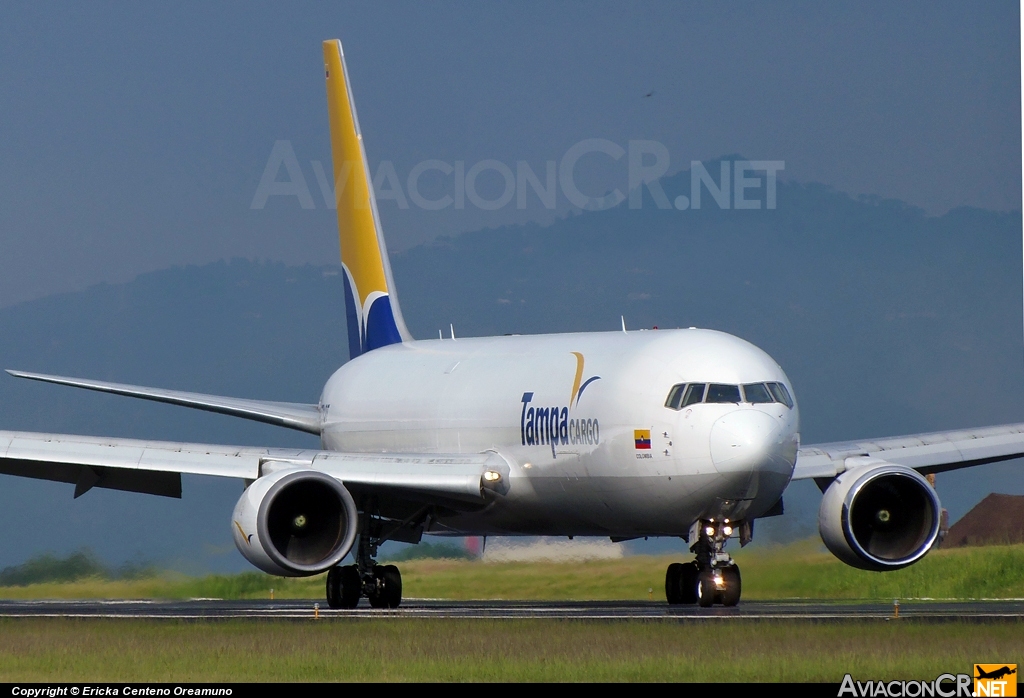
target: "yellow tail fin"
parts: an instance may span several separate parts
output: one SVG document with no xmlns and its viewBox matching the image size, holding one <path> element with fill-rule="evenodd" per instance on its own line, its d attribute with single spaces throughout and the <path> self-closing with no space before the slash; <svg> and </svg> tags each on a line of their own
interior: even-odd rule
<svg viewBox="0 0 1024 698">
<path fill-rule="evenodd" d="M 340 39 L 323 42 L 324 60 L 341 256 L 345 279 L 345 299 L 351 359 L 375 348 L 412 339 L 405 325 L 398 303 L 363 144 Z"/>
</svg>

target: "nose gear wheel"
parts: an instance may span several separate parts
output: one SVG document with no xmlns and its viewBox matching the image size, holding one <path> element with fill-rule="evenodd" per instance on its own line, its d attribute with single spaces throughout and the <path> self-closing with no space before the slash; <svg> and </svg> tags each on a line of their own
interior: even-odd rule
<svg viewBox="0 0 1024 698">
<path fill-rule="evenodd" d="M 697 604 L 702 607 L 709 607 L 717 603 L 729 607 L 737 605 L 741 595 L 741 578 L 739 568 L 730 556 L 724 552 L 725 543 L 729 536 L 724 531 L 733 529 L 710 521 L 700 521 L 696 527 L 698 534 L 690 549 L 696 556 L 692 562 L 670 564 L 667 570 L 665 583 L 666 599 L 670 605 L 688 605 Z"/>
</svg>

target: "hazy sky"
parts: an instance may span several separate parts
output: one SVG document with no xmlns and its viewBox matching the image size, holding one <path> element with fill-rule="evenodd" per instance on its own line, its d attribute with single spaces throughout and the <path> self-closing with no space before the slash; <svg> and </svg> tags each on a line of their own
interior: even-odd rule
<svg viewBox="0 0 1024 698">
<path fill-rule="evenodd" d="M 266 4 L 4 3 L 0 8 L 0 305 L 169 266 L 235 256 L 321 263 L 338 259 L 333 213 L 326 208 L 311 162 L 330 159 L 320 41 L 338 36 L 343 42 L 372 170 L 389 160 L 403 190 L 415 165 L 433 159 L 466 170 L 492 159 L 514 171 L 522 160 L 543 178 L 547 161 L 559 162 L 575 143 L 598 137 L 626 147 L 629 140 L 654 140 L 666 147 L 673 171 L 728 153 L 786 162 L 783 177 L 826 183 L 844 191 L 903 199 L 936 215 L 963 204 L 1002 210 L 1021 208 L 1019 11 L 1017 3 L 928 3 L 467 3 Z M 516 199 L 493 211 L 470 205 L 432 210 L 384 199 L 380 208 L 390 245 L 398 249 L 444 234 L 563 214 L 569 205 L 561 195 L 552 211 L 531 193 L 522 209 Z M 296 196 L 272 196 L 261 210 L 250 208 L 272 149 L 277 140 L 289 141 L 314 206 L 304 209 Z M 576 168 L 583 186 L 596 196 L 625 183 L 625 161 L 588 154 Z M 432 199 L 453 192 L 455 177 L 432 169 L 419 182 Z M 493 168 L 475 180 L 481 197 L 493 199 L 504 181 Z"/>
</svg>

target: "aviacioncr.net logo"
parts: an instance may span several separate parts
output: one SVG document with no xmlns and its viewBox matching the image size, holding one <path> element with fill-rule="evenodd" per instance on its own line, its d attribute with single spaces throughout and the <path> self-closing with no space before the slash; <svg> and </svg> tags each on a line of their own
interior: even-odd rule
<svg viewBox="0 0 1024 698">
<path fill-rule="evenodd" d="M 974 695 L 971 674 L 951 674 L 945 673 L 930 681 L 910 680 L 894 680 L 890 681 L 878 680 L 860 681 L 854 680 L 850 674 L 845 674 L 837 697 L 849 696 L 857 698 L 875 698 L 879 697 L 900 698 L 970 698 Z"/>
<path fill-rule="evenodd" d="M 987 698 L 991 696 L 1008 697 L 1017 695 L 1017 664 L 974 664 L 974 696 Z"/>
</svg>

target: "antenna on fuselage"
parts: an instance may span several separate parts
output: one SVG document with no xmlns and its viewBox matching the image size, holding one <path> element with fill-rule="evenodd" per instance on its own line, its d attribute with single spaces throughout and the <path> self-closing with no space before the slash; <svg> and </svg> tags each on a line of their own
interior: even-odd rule
<svg viewBox="0 0 1024 698">
<path fill-rule="evenodd" d="M 451 339 L 454 340 L 455 339 L 453 323 L 451 323 L 450 326 L 451 335 Z"/>
<path fill-rule="evenodd" d="M 621 324 L 622 330 L 625 334 L 627 332 L 625 323 L 624 316 L 620 316 L 621 320 Z"/>
</svg>

